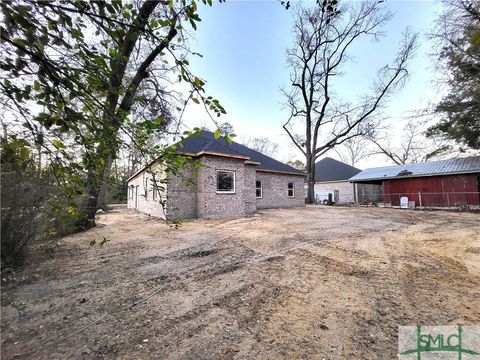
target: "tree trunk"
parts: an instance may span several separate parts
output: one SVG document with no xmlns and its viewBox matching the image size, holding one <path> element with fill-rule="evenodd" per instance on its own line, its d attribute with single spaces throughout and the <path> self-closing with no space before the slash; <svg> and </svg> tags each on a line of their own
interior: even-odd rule
<svg viewBox="0 0 480 360">
<path fill-rule="evenodd" d="M 37 171 L 38 176 L 41 176 L 42 168 L 42 149 L 40 145 L 37 145 L 38 163 L 38 173 Z"/>
<path fill-rule="evenodd" d="M 95 226 L 95 219 L 96 213 L 99 208 L 99 202 L 100 194 L 103 190 L 102 187 L 104 183 L 104 179 L 108 179 L 112 162 L 111 150 L 105 159 L 105 147 L 112 149 L 113 145 L 98 145 L 92 164 L 88 172 L 85 186 L 86 194 L 81 206 L 80 211 L 82 215 L 81 219 L 76 224 L 80 230 L 85 230 Z M 106 160 L 101 163 L 100 159 Z"/>
<path fill-rule="evenodd" d="M 106 196 L 108 189 L 108 182 L 110 177 L 112 164 L 113 164 L 113 157 L 114 156 L 110 155 L 105 159 L 105 166 L 103 174 L 99 193 L 98 198 L 98 203 L 97 207 L 106 210 Z"/>
<path fill-rule="evenodd" d="M 98 145 L 92 166 L 88 173 L 86 187 L 87 195 L 82 205 L 83 219 L 77 224 L 85 229 L 95 226 L 95 214 L 100 205 L 105 205 L 105 197 L 113 159 L 117 155 L 118 148 L 117 135 L 123 118 L 129 113 L 134 102 L 137 91 L 141 83 L 148 75 L 148 68 L 177 35 L 176 25 L 178 17 L 172 11 L 173 22 L 165 39 L 153 49 L 140 65 L 126 89 L 120 104 L 119 101 L 122 84 L 130 57 L 135 48 L 139 35 L 137 28 L 144 28 L 159 2 L 151 1 L 145 1 L 140 9 L 134 26 L 130 28 L 123 39 L 122 51 L 118 52 L 112 68 L 109 83 L 110 90 L 107 94 L 102 124 L 104 132 L 103 137 L 104 142 Z"/>
<path fill-rule="evenodd" d="M 2 134 L 3 140 L 6 141 L 8 136 L 7 135 L 7 125 L 2 119 L 2 125 L 1 123 L 3 131 Z"/>
<path fill-rule="evenodd" d="M 80 205 L 80 209 L 81 217 L 76 223 L 78 230 L 86 230 L 95 226 L 95 214 L 96 216 L 98 198 L 100 190 L 100 182 L 96 179 L 98 179 L 97 172 L 99 170 L 92 167 L 88 171 L 86 183 L 86 192 L 85 197 Z"/>
<path fill-rule="evenodd" d="M 315 203 L 314 185 L 315 183 L 315 163 L 313 154 L 306 153 L 306 158 L 307 181 L 308 188 L 307 186 L 307 195 L 306 202 L 307 204 L 311 204 Z"/>
</svg>

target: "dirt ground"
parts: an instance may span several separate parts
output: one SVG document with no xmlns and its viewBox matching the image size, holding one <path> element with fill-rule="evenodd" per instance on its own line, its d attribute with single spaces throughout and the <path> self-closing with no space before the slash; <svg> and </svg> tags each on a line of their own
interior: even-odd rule
<svg viewBox="0 0 480 360">
<path fill-rule="evenodd" d="M 2 282 L 1 347 L 3 359 L 65 359 L 69 358 L 152 359 L 397 359 L 397 326 L 405 325 L 479 324 L 480 317 L 480 215 L 471 213 L 427 212 L 391 209 L 313 206 L 305 208 L 266 210 L 253 217 L 232 220 L 188 221 L 177 231 L 158 220 L 148 219 L 119 207 L 98 217 L 98 228 L 62 239 L 53 257 L 41 259 L 34 256 L 13 282 Z M 109 240 L 103 248 L 89 245 L 90 240 Z"/>
</svg>

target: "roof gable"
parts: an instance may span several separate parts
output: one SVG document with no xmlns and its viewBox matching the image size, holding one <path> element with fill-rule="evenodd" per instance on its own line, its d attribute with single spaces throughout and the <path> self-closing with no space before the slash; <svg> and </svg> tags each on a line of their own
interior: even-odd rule
<svg viewBox="0 0 480 360">
<path fill-rule="evenodd" d="M 220 155 L 246 156 L 252 161 L 260 163 L 258 166 L 257 170 L 292 173 L 294 174 L 303 175 L 303 172 L 290 166 L 236 142 L 229 143 L 222 137 L 216 139 L 213 133 L 209 131 L 203 130 L 200 135 L 192 135 L 183 140 L 182 147 L 177 142 L 177 152 L 185 154 L 198 154 L 202 152 L 211 152 Z"/>
<path fill-rule="evenodd" d="M 354 167 L 337 160 L 327 157 L 326 157 L 315 164 L 315 182 L 321 182 L 347 180 L 362 171 L 359 169 Z"/>
<path fill-rule="evenodd" d="M 374 180 L 379 180 L 395 178 L 432 176 L 468 173 L 473 173 L 480 172 L 480 156 L 476 156 L 474 157 L 456 158 L 452 159 L 401 165 L 366 169 L 349 179 L 351 181 Z"/>
</svg>

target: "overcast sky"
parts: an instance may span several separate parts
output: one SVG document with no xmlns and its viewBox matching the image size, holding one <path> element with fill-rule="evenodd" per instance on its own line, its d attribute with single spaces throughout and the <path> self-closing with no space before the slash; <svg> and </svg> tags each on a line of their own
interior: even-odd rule
<svg viewBox="0 0 480 360">
<path fill-rule="evenodd" d="M 293 147 L 282 127 L 288 116 L 288 110 L 282 108 L 283 99 L 279 91 L 280 86 L 288 86 L 289 71 L 286 65 L 286 49 L 293 44 L 292 28 L 293 12 L 282 7 L 278 1 L 228 1 L 222 4 L 216 3 L 211 7 L 203 7 L 200 11 L 202 21 L 194 34 L 195 38 L 191 43 L 192 50 L 202 53 L 203 57 L 191 61 L 194 72 L 207 80 L 207 93 L 219 99 L 228 114 L 219 120 L 231 122 L 239 138 L 259 136 L 266 136 L 280 145 L 279 159 L 283 161 L 298 159 L 304 160 L 301 153 Z M 433 71 L 430 42 L 424 36 L 441 10 L 441 4 L 433 1 L 388 1 L 384 4 L 396 14 L 385 28 L 386 36 L 378 42 L 364 41 L 356 44 L 350 53 L 354 58 L 345 68 L 345 76 L 335 84 L 337 92 L 344 97 L 352 99 L 368 91 L 377 70 L 392 61 L 397 51 L 402 34 L 407 27 L 420 33 L 420 47 L 410 66 L 410 79 L 406 86 L 392 98 L 385 112 L 390 122 L 396 124 L 407 116 L 410 111 L 424 107 L 428 101 L 435 101 L 437 94 L 432 89 Z M 191 106 L 186 114 L 186 122 L 189 127 L 200 126 L 212 127 L 212 124 L 200 106 Z M 373 158 L 358 164 L 360 168 L 390 164 L 386 158 Z M 334 152 L 328 155 L 334 157 Z"/>
</svg>

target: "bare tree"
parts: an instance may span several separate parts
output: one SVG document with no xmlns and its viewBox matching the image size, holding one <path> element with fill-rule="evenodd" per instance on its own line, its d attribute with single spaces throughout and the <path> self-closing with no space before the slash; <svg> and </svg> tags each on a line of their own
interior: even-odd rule
<svg viewBox="0 0 480 360">
<path fill-rule="evenodd" d="M 335 153 L 338 155 L 341 161 L 354 167 L 360 161 L 370 156 L 368 149 L 364 146 L 368 143 L 364 137 L 357 136 L 359 137 L 353 137 L 343 142 L 341 148 L 334 148 Z"/>
<path fill-rule="evenodd" d="M 305 165 L 302 161 L 297 159 L 298 160 L 291 161 L 287 161 L 287 165 L 289 165 L 299 170 L 305 171 Z"/>
<path fill-rule="evenodd" d="M 244 145 L 265 155 L 273 157 L 277 154 L 278 149 L 279 145 L 277 143 L 273 142 L 266 137 L 257 137 L 251 138 L 251 137 L 247 140 L 243 141 Z"/>
<path fill-rule="evenodd" d="M 362 129 L 361 125 L 355 130 L 360 134 L 357 136 L 351 137 L 342 143 L 339 147 L 333 148 L 333 150 L 339 157 L 341 161 L 350 165 L 355 166 L 360 161 L 370 156 L 372 151 L 368 148 L 369 142 L 367 136 L 373 135 L 373 123 L 369 123 L 369 125 L 372 129 L 366 130 Z"/>
<path fill-rule="evenodd" d="M 222 135 L 229 135 L 234 133 L 234 130 L 233 125 L 232 125 L 228 122 L 224 122 L 219 125 L 218 124 L 218 129 L 219 129 Z"/>
<path fill-rule="evenodd" d="M 394 138 L 398 138 L 398 132 L 394 131 L 389 127 L 379 129 L 366 137 L 374 144 L 377 150 L 376 154 L 381 154 L 386 156 L 396 164 L 400 165 L 408 163 L 414 163 L 423 162 L 443 153 L 443 150 L 452 149 L 445 142 L 439 143 L 431 139 L 427 139 L 425 135 L 425 129 L 424 124 L 416 119 L 410 119 L 403 127 L 400 137 L 400 144 L 395 144 Z"/>
<path fill-rule="evenodd" d="M 364 135 L 363 130 L 368 131 L 372 114 L 381 107 L 389 94 L 403 84 L 407 76 L 406 64 L 414 51 L 416 36 L 406 32 L 402 44 L 392 65 L 387 65 L 379 70 L 370 93 L 362 97 L 358 104 L 351 104 L 341 100 L 332 90 L 332 81 L 342 74 L 342 66 L 348 58 L 348 50 L 358 40 L 365 37 L 377 39 L 382 35 L 380 30 L 384 24 L 390 20 L 392 15 L 381 7 L 383 1 L 354 3 L 348 3 L 339 8 L 336 0 L 325 0 L 321 5 L 310 8 L 297 6 L 294 30 L 296 36 L 294 47 L 287 52 L 287 60 L 290 70 L 291 89 L 282 89 L 290 115 L 283 127 L 295 145 L 305 156 L 308 186 L 307 202 L 311 204 L 314 200 L 315 160 L 334 147 L 354 137 Z M 303 135 L 294 132 L 301 127 Z M 359 124 L 363 124 L 362 131 L 357 131 Z"/>
</svg>

